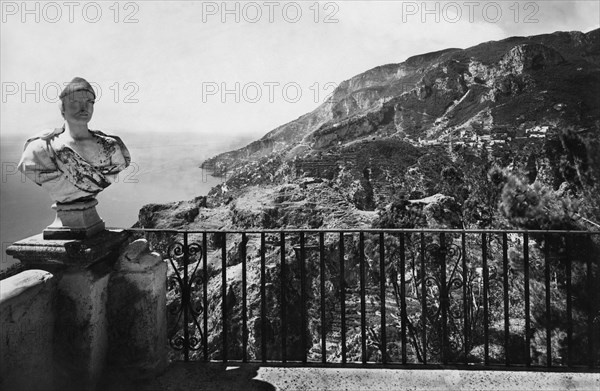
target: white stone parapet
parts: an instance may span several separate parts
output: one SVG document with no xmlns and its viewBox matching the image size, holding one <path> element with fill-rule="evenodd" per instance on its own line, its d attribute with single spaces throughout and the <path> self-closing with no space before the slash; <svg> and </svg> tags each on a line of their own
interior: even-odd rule
<svg viewBox="0 0 600 391">
<path fill-rule="evenodd" d="M 44 390 L 52 389 L 54 384 L 53 349 L 53 333 L 55 321 L 55 305 L 57 280 L 50 272 L 39 270 L 28 270 L 0 281 L 0 339 L 2 343 L 0 350 L 0 390 Z"/>
</svg>

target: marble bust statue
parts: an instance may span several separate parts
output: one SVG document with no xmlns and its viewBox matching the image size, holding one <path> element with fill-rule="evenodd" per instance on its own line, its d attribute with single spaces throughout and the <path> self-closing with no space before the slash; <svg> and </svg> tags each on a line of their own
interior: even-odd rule
<svg viewBox="0 0 600 391">
<path fill-rule="evenodd" d="M 34 182 L 49 192 L 50 196 L 56 203 L 54 207 L 57 211 L 57 220 L 64 211 L 62 222 L 54 222 L 63 231 L 69 231 L 68 221 L 71 217 L 72 228 L 81 230 L 81 226 L 92 222 L 85 222 L 82 214 L 91 215 L 89 210 L 97 204 L 96 195 L 112 183 L 118 173 L 126 168 L 130 162 L 130 155 L 127 148 L 119 137 L 108 135 L 100 131 L 88 129 L 88 124 L 93 117 L 96 95 L 91 85 L 83 78 L 74 78 L 60 94 L 60 110 L 65 122 L 62 127 L 44 131 L 28 139 L 25 145 L 18 169 Z M 73 211 L 80 211 L 82 216 L 76 217 Z M 66 211 L 71 211 L 70 216 L 65 216 Z"/>
<path fill-rule="evenodd" d="M 111 184 L 115 176 L 129 165 L 130 159 L 129 152 L 119 137 L 110 136 L 98 131 L 90 130 L 88 126 L 94 111 L 95 94 L 90 84 L 82 78 L 75 78 L 60 95 L 61 112 L 65 120 L 63 127 L 44 131 L 28 139 L 18 167 L 27 177 L 48 191 L 54 202 L 67 203 L 95 197 L 98 193 Z"/>
</svg>

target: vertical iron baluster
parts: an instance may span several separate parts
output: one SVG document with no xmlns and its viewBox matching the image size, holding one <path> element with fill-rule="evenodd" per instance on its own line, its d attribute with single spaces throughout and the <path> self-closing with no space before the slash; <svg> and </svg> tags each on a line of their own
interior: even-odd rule
<svg viewBox="0 0 600 391">
<path fill-rule="evenodd" d="M 401 338 L 402 346 L 401 350 L 402 360 L 402 364 L 406 365 L 407 361 L 407 343 L 406 326 L 407 322 L 406 303 L 406 279 L 405 275 L 406 271 L 405 262 L 405 240 L 404 233 L 400 233 L 400 263 L 401 285 L 400 289 L 401 299 Z"/>
<path fill-rule="evenodd" d="M 241 243 L 242 273 L 242 350 L 243 352 L 242 361 L 247 363 L 248 334 L 247 323 L 247 258 L 247 237 L 245 231 L 242 235 Z"/>
<path fill-rule="evenodd" d="M 222 320 L 223 328 L 222 332 L 223 346 L 223 362 L 226 363 L 228 354 L 227 353 L 227 331 L 228 327 L 227 316 L 227 289 L 226 270 L 227 266 L 226 261 L 227 253 L 226 238 L 226 234 L 224 231 L 223 233 L 219 233 L 216 235 L 222 235 L 222 248 L 221 250 L 222 260 Z"/>
<path fill-rule="evenodd" d="M 489 366 L 489 332 L 488 301 L 488 294 L 489 274 L 487 260 L 487 235 L 484 231 L 482 234 L 482 256 L 483 278 L 483 284 L 484 318 L 484 364 Z"/>
<path fill-rule="evenodd" d="M 203 335 L 203 356 L 205 361 L 208 361 L 208 295 L 208 272 L 207 249 L 207 233 L 203 231 L 202 240 L 203 244 L 202 247 L 203 269 Z"/>
<path fill-rule="evenodd" d="M 448 359 L 448 347 L 449 343 L 447 321 L 448 302 L 446 266 L 446 255 L 447 251 L 445 239 L 445 233 L 441 232 L 440 235 L 440 266 L 441 270 L 440 293 L 441 297 L 440 298 L 442 322 L 442 363 L 447 365 Z"/>
<path fill-rule="evenodd" d="M 566 302 L 567 312 L 567 366 L 572 366 L 572 338 L 573 330 L 572 307 L 572 269 L 569 243 L 570 237 L 569 235 L 565 235 L 565 252 L 566 274 L 567 304 Z"/>
<path fill-rule="evenodd" d="M 470 327 L 469 322 L 469 303 L 467 299 L 468 291 L 467 293 L 468 278 L 466 258 L 466 236 L 464 230 L 461 234 L 462 265 L 462 276 L 463 282 L 462 286 L 463 294 L 463 309 L 464 325 L 463 329 L 464 337 L 464 357 L 465 364 L 468 364 L 469 346 L 469 331 Z"/>
<path fill-rule="evenodd" d="M 525 330 L 526 342 L 525 346 L 526 350 L 525 352 L 526 356 L 526 366 L 531 366 L 530 343 L 530 292 L 529 269 L 529 236 L 527 232 L 525 232 L 523 237 L 524 269 L 524 275 L 525 307 Z"/>
<path fill-rule="evenodd" d="M 548 234 L 544 234 L 544 258 L 545 266 L 544 270 L 545 280 L 545 298 L 546 332 L 546 346 L 547 360 L 546 364 L 548 368 L 552 367 L 552 359 L 551 336 L 551 312 L 550 305 L 551 307 L 550 276 L 549 251 L 550 242 Z"/>
<path fill-rule="evenodd" d="M 593 332 L 594 334 L 593 319 L 594 315 L 592 310 L 593 306 L 591 299 L 593 296 L 593 291 L 592 264 L 591 255 L 587 254 L 586 257 L 587 281 L 587 291 L 589 296 L 588 321 L 588 349 L 589 367 L 590 369 L 594 368 L 594 339 Z"/>
<path fill-rule="evenodd" d="M 425 263 L 425 253 L 426 249 L 425 242 L 425 236 L 423 231 L 420 235 L 421 255 L 421 271 L 422 307 L 422 312 L 421 316 L 422 320 L 422 332 L 423 354 L 423 364 L 427 364 L 427 340 L 426 329 L 427 319 L 426 315 L 427 311 L 426 300 L 426 286 Z"/>
<path fill-rule="evenodd" d="M 301 294 L 301 338 L 302 358 L 302 362 L 305 364 L 307 361 L 307 342 L 306 333 L 308 332 L 307 327 L 307 312 L 306 279 L 306 274 L 305 267 L 306 269 L 305 250 L 305 237 L 304 232 L 300 232 L 300 280 L 301 288 L 300 286 Z"/>
<path fill-rule="evenodd" d="M 260 287 L 261 305 L 261 359 L 264 364 L 267 360 L 266 356 L 267 346 L 267 341 L 266 337 L 267 329 L 266 325 L 267 321 L 266 316 L 266 291 L 265 286 L 266 282 L 265 247 L 265 233 L 261 231 L 261 248 L 260 252 L 261 258 L 261 283 Z"/>
<path fill-rule="evenodd" d="M 189 361 L 189 350 L 190 344 L 188 323 L 189 321 L 189 314 L 188 314 L 190 299 L 190 291 L 188 283 L 188 268 L 189 258 L 188 237 L 188 233 L 184 231 L 183 256 L 183 261 L 184 265 L 183 272 L 182 300 L 182 304 L 184 321 L 184 361 L 187 362 Z"/>
<path fill-rule="evenodd" d="M 284 364 L 287 360 L 286 348 L 287 332 L 286 299 L 285 290 L 286 292 L 286 275 L 285 252 L 285 234 L 283 231 L 280 233 L 281 267 L 281 280 L 280 284 L 281 294 L 281 339 L 282 361 Z"/>
<path fill-rule="evenodd" d="M 366 336 L 366 307 L 365 274 L 365 265 L 364 242 L 364 232 L 361 231 L 359 234 L 359 264 L 360 294 L 361 316 L 361 349 L 362 363 L 365 364 L 367 363 Z"/>
<path fill-rule="evenodd" d="M 324 246 L 324 232 L 319 232 L 319 250 L 320 272 L 320 291 L 321 295 L 320 300 L 320 307 L 321 311 L 320 315 L 321 319 L 321 350 L 322 352 L 321 357 L 322 363 L 326 363 L 326 337 L 325 318 L 326 314 L 325 307 L 325 269 Z"/>
<path fill-rule="evenodd" d="M 509 281 L 508 276 L 508 270 L 507 241 L 507 233 L 503 233 L 502 238 L 503 264 L 503 269 L 504 273 L 503 280 L 504 322 L 504 341 L 505 363 L 506 367 L 510 365 L 509 350 L 509 292 L 508 285 Z"/>
<path fill-rule="evenodd" d="M 344 258 L 344 233 L 340 231 L 339 236 L 339 251 L 340 273 L 340 294 L 341 316 L 341 324 L 342 356 L 342 363 L 346 365 L 346 325 L 345 302 L 345 281 Z"/>
<path fill-rule="evenodd" d="M 380 231 L 379 236 L 380 275 L 380 288 L 381 304 L 380 302 L 381 310 L 381 337 L 382 363 L 385 364 L 387 363 L 387 351 L 386 328 L 386 277 L 385 262 L 384 233 Z"/>
</svg>

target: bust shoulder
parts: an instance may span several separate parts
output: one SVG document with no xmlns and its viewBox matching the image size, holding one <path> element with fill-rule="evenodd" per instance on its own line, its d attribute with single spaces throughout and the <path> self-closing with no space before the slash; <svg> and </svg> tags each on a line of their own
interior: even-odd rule
<svg viewBox="0 0 600 391">
<path fill-rule="evenodd" d="M 41 159 L 45 161 L 50 159 L 48 158 L 49 153 L 47 143 L 47 141 L 53 137 L 53 130 L 45 130 L 26 140 L 23 150 L 23 157 L 28 157 L 37 160 Z"/>
<path fill-rule="evenodd" d="M 50 140 L 60 134 L 64 130 L 60 128 L 55 129 L 46 129 L 42 131 L 27 139 L 24 145 L 23 152 L 24 155 L 33 156 L 41 155 L 42 156 L 48 155 L 47 141 Z"/>
<path fill-rule="evenodd" d="M 102 143 L 108 146 L 115 147 L 119 145 L 119 144 L 115 138 L 111 136 L 102 133 L 94 132 L 94 136 L 98 138 Z"/>
<path fill-rule="evenodd" d="M 65 130 L 62 128 L 56 128 L 54 129 L 46 129 L 41 131 L 37 133 L 26 141 L 26 144 L 32 142 L 36 140 L 41 140 L 44 142 L 53 138 L 57 136 Z"/>
<path fill-rule="evenodd" d="M 27 140 L 24 147 L 24 151 L 34 151 L 38 150 L 45 149 L 46 145 L 46 141 L 44 139 L 40 138 L 32 138 Z"/>
<path fill-rule="evenodd" d="M 45 179 L 39 176 L 39 172 L 49 173 L 57 170 L 56 164 L 52 159 L 52 155 L 47 142 L 49 132 L 41 132 L 35 136 L 28 139 L 25 144 L 18 167 L 18 169 L 36 183 L 40 184 Z"/>
<path fill-rule="evenodd" d="M 130 154 L 127 148 L 119 136 L 109 135 L 97 130 L 90 130 L 91 133 L 101 141 L 101 145 L 108 155 L 110 155 L 114 165 L 119 166 L 119 171 L 128 166 L 131 159 Z"/>
</svg>

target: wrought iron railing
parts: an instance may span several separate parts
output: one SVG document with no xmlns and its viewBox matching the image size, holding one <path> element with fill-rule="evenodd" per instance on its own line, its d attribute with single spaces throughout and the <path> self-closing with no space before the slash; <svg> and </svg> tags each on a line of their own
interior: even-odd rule
<svg viewBox="0 0 600 391">
<path fill-rule="evenodd" d="M 464 365 L 471 367 L 579 368 L 597 370 L 600 366 L 600 232 L 551 231 L 366 229 L 362 230 L 326 230 L 197 231 L 132 229 L 138 235 L 144 235 L 169 263 L 168 290 L 169 337 L 173 359 L 208 361 L 317 364 L 410 366 L 415 365 Z"/>
</svg>

